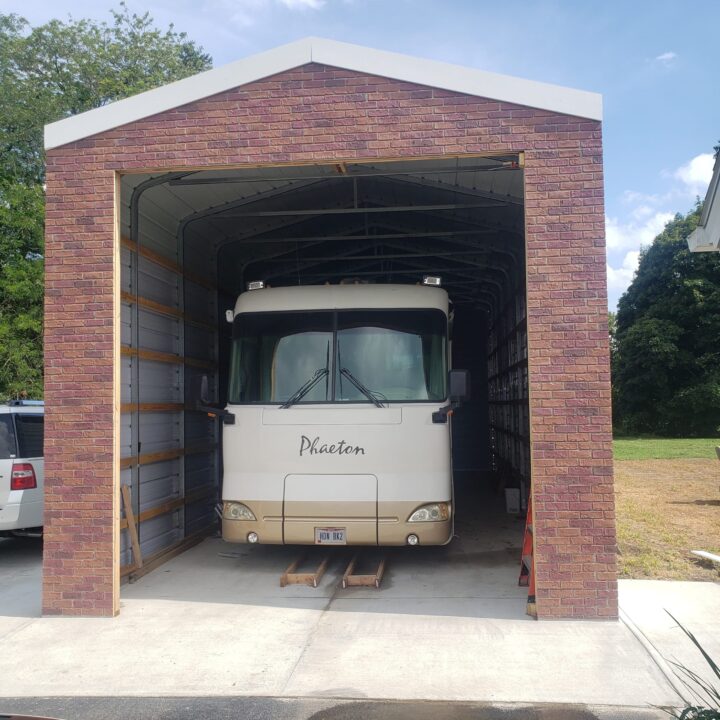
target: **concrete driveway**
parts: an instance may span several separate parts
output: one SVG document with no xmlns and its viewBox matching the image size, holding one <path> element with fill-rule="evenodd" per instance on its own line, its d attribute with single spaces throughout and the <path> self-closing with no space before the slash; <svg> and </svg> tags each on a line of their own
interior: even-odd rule
<svg viewBox="0 0 720 720">
<path fill-rule="evenodd" d="M 73 697 L 219 698 L 272 698 L 292 704 L 299 698 L 322 700 L 307 717 L 348 701 L 392 700 L 479 703 L 524 703 L 539 708 L 551 703 L 648 709 L 650 705 L 677 705 L 680 701 L 662 656 L 675 656 L 700 668 L 694 649 L 662 609 L 668 607 L 720 657 L 720 584 L 622 581 L 621 596 L 625 622 L 533 621 L 525 615 L 525 590 L 517 587 L 515 527 L 503 532 L 413 554 L 402 549 L 390 554 L 387 575 L 381 590 L 338 587 L 346 557 L 334 556 L 320 587 L 279 587 L 279 575 L 297 553 L 297 548 L 232 546 L 211 538 L 123 590 L 121 615 L 114 619 L 39 618 L 40 550 L 38 541 L 1 541 L 0 559 L 0 697 L 32 698 Z"/>
<path fill-rule="evenodd" d="M 30 619 L 39 617 L 41 609 L 42 545 L 42 540 L 34 538 L 0 538 L 0 637 L 9 632 L 28 623 Z"/>
</svg>

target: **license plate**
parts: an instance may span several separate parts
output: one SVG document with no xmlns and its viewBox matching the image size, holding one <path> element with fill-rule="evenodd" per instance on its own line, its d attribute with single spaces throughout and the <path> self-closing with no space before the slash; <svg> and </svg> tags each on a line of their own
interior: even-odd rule
<svg viewBox="0 0 720 720">
<path fill-rule="evenodd" d="M 325 544 L 346 545 L 346 532 L 345 528 L 319 528 L 315 527 L 315 544 Z"/>
</svg>

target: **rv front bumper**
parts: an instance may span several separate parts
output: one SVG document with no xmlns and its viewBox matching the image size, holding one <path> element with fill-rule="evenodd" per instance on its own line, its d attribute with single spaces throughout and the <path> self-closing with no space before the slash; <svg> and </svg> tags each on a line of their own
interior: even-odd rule
<svg viewBox="0 0 720 720">
<path fill-rule="evenodd" d="M 344 528 L 347 545 L 405 546 L 409 544 L 408 537 L 414 534 L 419 545 L 445 545 L 452 539 L 453 523 L 452 517 L 442 521 L 406 522 L 422 502 L 388 502 L 378 504 L 378 515 L 359 516 L 353 513 L 351 508 L 334 508 L 332 514 L 321 503 L 317 508 L 303 507 L 303 516 L 282 517 L 282 502 L 243 502 L 250 508 L 255 516 L 256 520 L 235 520 L 223 517 L 223 540 L 236 543 L 247 543 L 250 533 L 255 533 L 259 544 L 298 544 L 311 545 L 316 544 L 316 529 Z"/>
</svg>

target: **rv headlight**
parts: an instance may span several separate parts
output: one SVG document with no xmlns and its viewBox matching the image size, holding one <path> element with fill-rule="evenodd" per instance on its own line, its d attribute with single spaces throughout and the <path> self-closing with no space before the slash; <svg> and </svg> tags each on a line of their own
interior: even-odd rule
<svg viewBox="0 0 720 720">
<path fill-rule="evenodd" d="M 254 521 L 256 518 L 250 509 L 245 504 L 234 502 L 224 502 L 223 517 L 227 519 L 236 520 L 249 520 Z"/>
<path fill-rule="evenodd" d="M 428 522 L 445 521 L 449 519 L 451 511 L 450 503 L 435 503 L 424 505 L 416 509 L 410 516 L 407 522 Z"/>
</svg>

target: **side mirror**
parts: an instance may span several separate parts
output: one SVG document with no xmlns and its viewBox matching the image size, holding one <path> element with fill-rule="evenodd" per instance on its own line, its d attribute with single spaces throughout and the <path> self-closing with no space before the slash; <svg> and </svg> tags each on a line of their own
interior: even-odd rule
<svg viewBox="0 0 720 720">
<path fill-rule="evenodd" d="M 209 387 L 207 375 L 192 378 L 191 385 L 190 399 L 193 405 L 202 406 L 209 405 Z"/>
<path fill-rule="evenodd" d="M 470 399 L 470 373 L 466 370 L 451 370 L 449 374 L 449 397 L 452 402 L 461 402 Z"/>
<path fill-rule="evenodd" d="M 222 408 L 222 406 L 209 400 L 209 386 L 207 374 L 202 376 L 192 378 L 189 393 L 189 400 L 190 404 L 195 409 L 206 413 L 211 417 L 218 417 L 225 424 L 235 424 L 235 415 Z"/>
</svg>

